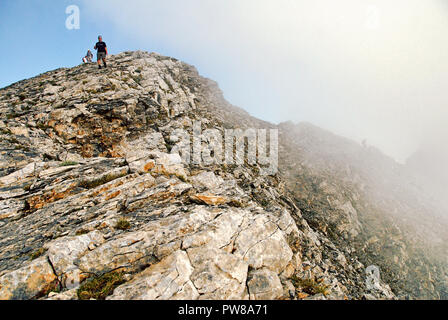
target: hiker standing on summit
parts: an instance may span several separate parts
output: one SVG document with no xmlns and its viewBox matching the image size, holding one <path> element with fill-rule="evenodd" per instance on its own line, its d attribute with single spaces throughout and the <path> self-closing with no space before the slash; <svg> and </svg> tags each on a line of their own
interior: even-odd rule
<svg viewBox="0 0 448 320">
<path fill-rule="evenodd" d="M 105 69 L 106 68 L 107 68 L 106 60 L 106 56 L 108 55 L 107 47 L 106 43 L 102 41 L 102 36 L 98 36 L 98 41 L 95 46 L 94 49 L 97 50 L 97 56 L 98 68 L 101 69 L 101 61 L 103 61 Z"/>
</svg>

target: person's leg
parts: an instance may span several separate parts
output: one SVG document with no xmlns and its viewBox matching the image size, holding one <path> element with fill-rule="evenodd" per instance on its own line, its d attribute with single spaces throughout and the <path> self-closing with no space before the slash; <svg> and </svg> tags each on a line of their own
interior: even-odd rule
<svg viewBox="0 0 448 320">
<path fill-rule="evenodd" d="M 97 60 L 98 68 L 101 69 L 101 57 L 100 53 L 98 53 Z"/>
<path fill-rule="evenodd" d="M 106 57 L 103 58 L 104 67 L 106 67 L 107 69 Z"/>
</svg>

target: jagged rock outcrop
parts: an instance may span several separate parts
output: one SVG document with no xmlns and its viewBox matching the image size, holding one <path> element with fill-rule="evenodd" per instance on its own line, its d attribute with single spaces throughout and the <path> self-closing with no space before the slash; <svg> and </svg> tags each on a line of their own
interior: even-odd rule
<svg viewBox="0 0 448 320">
<path fill-rule="evenodd" d="M 232 165 L 213 162 L 185 162 L 185 155 L 177 150 L 182 132 L 193 133 L 198 122 L 201 129 L 215 129 L 222 134 L 226 128 L 278 128 L 274 125 L 256 119 L 225 101 L 216 83 L 201 77 L 193 67 L 171 58 L 143 52 L 127 52 L 111 57 L 108 69 L 97 70 L 94 65 L 84 65 L 69 69 L 58 69 L 0 90 L 0 151 L 0 299 L 308 299 L 329 299 L 392 298 L 396 296 L 385 282 L 378 283 L 376 289 L 366 288 L 366 267 L 350 248 L 335 241 L 326 231 L 335 230 L 348 239 L 359 237 L 363 229 L 356 206 L 340 194 L 341 186 L 322 183 L 320 187 L 335 196 L 326 204 L 338 214 L 321 217 L 322 224 L 307 216 L 301 197 L 296 197 L 294 183 L 281 167 L 280 173 L 265 175 L 261 164 Z M 218 144 L 203 132 L 201 138 L 203 156 L 211 157 Z M 302 185 L 307 190 L 306 178 L 313 179 L 313 175 L 304 175 Z M 101 293 L 95 291 L 99 285 Z"/>
</svg>

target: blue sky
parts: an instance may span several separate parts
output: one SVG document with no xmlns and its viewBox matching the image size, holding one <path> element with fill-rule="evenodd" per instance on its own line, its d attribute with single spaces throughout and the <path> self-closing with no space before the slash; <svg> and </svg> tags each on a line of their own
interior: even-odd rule
<svg viewBox="0 0 448 320">
<path fill-rule="evenodd" d="M 92 50 L 98 35 L 102 34 L 105 40 L 111 44 L 110 51 L 114 53 L 137 48 L 133 42 L 117 36 L 114 27 L 101 18 L 101 13 L 96 17 L 86 15 L 82 1 L 64 0 L 0 0 L 0 39 L 2 43 L 2 49 L 0 53 L 0 87 L 4 87 L 14 82 L 34 76 L 47 71 L 62 67 L 71 67 L 79 64 L 88 49 Z M 65 25 L 66 20 L 68 16 L 65 12 L 67 6 L 75 4 L 80 8 L 80 30 L 68 30 Z"/>
<path fill-rule="evenodd" d="M 230 78 L 219 65 L 212 68 L 205 60 L 201 63 L 192 55 L 177 49 L 169 39 L 155 37 L 144 41 L 133 35 L 132 29 L 123 28 L 111 21 L 111 17 L 107 15 L 100 9 L 86 5 L 87 1 L 65 0 L 0 0 L 0 41 L 4 44 L 0 53 L 0 88 L 7 86 L 15 82 L 32 77 L 44 72 L 62 67 L 72 67 L 81 64 L 81 60 L 89 48 L 94 54 L 93 46 L 97 40 L 97 36 L 101 34 L 108 45 L 110 55 L 131 50 L 144 50 L 157 52 L 185 60 L 196 62 L 204 66 L 202 74 L 207 75 L 207 68 L 220 71 L 223 78 Z M 69 16 L 66 12 L 66 8 L 71 5 L 77 5 L 80 10 L 80 28 L 70 30 L 66 28 L 66 20 Z"/>
<path fill-rule="evenodd" d="M 103 35 L 111 54 L 132 50 L 153 51 L 179 59 L 196 66 L 201 74 L 218 82 L 228 101 L 243 108 L 256 117 L 275 123 L 283 121 L 307 121 L 359 142 L 367 138 L 367 143 L 377 147 L 402 162 L 423 143 L 437 136 L 447 138 L 448 105 L 448 65 L 446 57 L 448 50 L 448 7 L 444 0 L 224 0 L 0 0 L 0 40 L 2 44 L 0 55 L 0 87 L 58 68 L 78 65 L 88 49 L 92 49 L 99 34 Z M 77 5 L 80 10 L 80 30 L 68 30 L 64 24 L 68 16 L 65 12 L 68 5 Z"/>
<path fill-rule="evenodd" d="M 70 1 L 2 0 L 0 4 L 0 37 L 2 44 L 0 67 L 0 88 L 13 82 L 36 75 L 42 72 L 64 66 L 72 66 L 77 64 L 81 55 L 95 38 L 89 41 L 89 28 L 84 28 L 79 32 L 71 32 L 65 28 L 65 9 Z"/>
</svg>

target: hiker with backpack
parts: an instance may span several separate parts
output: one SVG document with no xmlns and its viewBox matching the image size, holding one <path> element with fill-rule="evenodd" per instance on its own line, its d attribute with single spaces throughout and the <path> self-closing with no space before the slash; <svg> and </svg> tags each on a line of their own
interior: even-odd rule
<svg viewBox="0 0 448 320">
<path fill-rule="evenodd" d="M 91 51 L 89 49 L 85 57 L 82 59 L 84 63 L 91 63 L 93 59 L 93 55 Z"/>
<path fill-rule="evenodd" d="M 97 58 L 98 68 L 101 69 L 101 61 L 103 61 L 105 69 L 106 68 L 107 68 L 106 60 L 106 56 L 108 55 L 107 47 L 106 43 L 102 41 L 102 36 L 100 36 L 98 37 L 98 41 L 95 45 L 94 49 L 97 50 Z"/>
</svg>

